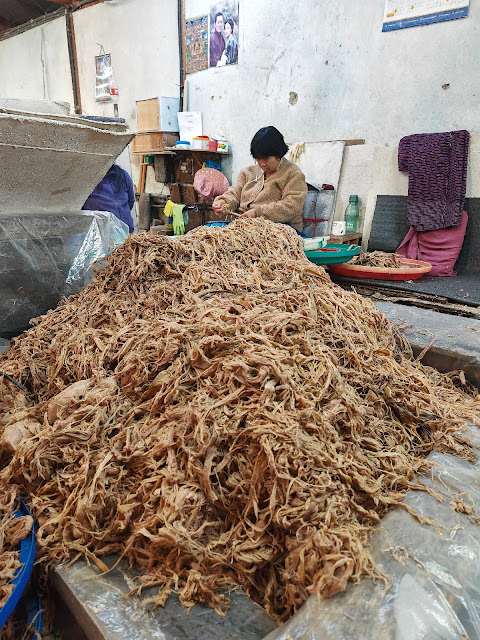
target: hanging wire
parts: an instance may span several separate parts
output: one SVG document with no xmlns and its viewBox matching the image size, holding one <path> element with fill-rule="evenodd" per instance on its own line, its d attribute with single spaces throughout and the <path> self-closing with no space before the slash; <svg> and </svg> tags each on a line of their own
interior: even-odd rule
<svg viewBox="0 0 480 640">
<path fill-rule="evenodd" d="M 23 391 L 28 393 L 27 389 L 17 381 L 11 376 L 8 374 L 2 371 L 0 371 L 0 376 L 4 377 L 16 386 Z"/>
<path fill-rule="evenodd" d="M 17 0 L 17 4 L 24 7 L 28 9 L 32 9 L 38 8 L 40 14 L 44 16 L 51 12 L 58 9 L 56 8 L 58 7 L 52 8 L 50 12 L 36 0 Z M 13 21 L 11 22 L 17 23 L 19 19 L 18 10 L 16 13 L 15 8 L 10 8 L 10 10 L 7 8 L 3 11 L 8 13 L 7 17 Z M 27 20 L 22 20 L 21 25 L 29 21 Z M 40 16 L 35 16 L 28 19 L 33 19 Z"/>
<path fill-rule="evenodd" d="M 38 3 L 37 0 L 28 0 L 27 2 L 24 0 L 17 0 L 17 4 L 19 4 L 32 9 L 36 6 L 43 15 L 45 15 L 49 12 L 45 9 L 45 7 Z"/>
</svg>

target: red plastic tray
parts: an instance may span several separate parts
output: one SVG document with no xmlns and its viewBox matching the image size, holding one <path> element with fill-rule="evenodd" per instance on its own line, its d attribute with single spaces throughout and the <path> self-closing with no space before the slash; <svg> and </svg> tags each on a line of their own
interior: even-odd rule
<svg viewBox="0 0 480 640">
<path fill-rule="evenodd" d="M 331 265 L 328 267 L 329 271 L 337 275 L 368 279 L 397 280 L 411 280 L 420 278 L 432 269 L 432 265 L 427 262 L 404 258 L 396 258 L 406 267 L 392 268 L 360 266 L 355 265 L 355 257 L 349 262 L 336 265 Z"/>
</svg>

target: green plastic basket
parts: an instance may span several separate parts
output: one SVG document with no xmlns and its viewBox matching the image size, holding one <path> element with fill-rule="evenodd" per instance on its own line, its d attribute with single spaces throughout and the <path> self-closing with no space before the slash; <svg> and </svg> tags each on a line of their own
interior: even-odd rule
<svg viewBox="0 0 480 640">
<path fill-rule="evenodd" d="M 312 251 L 305 251 L 305 255 L 309 260 L 318 265 L 323 265 L 338 264 L 347 262 L 360 253 L 360 246 L 356 245 L 350 245 L 335 243 L 328 243 L 325 247 Z"/>
</svg>

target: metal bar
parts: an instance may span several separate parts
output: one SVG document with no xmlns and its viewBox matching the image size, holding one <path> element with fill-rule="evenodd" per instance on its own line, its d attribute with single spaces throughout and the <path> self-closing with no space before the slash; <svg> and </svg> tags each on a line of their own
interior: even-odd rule
<svg viewBox="0 0 480 640">
<path fill-rule="evenodd" d="M 73 17 L 73 11 L 71 7 L 68 7 L 66 11 L 66 28 L 69 58 L 72 83 L 72 87 L 74 100 L 74 110 L 76 114 L 82 114 L 80 89 L 79 84 L 77 55 L 76 51 L 75 36 Z"/>
<path fill-rule="evenodd" d="M 179 57 L 180 76 L 179 77 L 180 84 L 179 95 L 179 111 L 183 111 L 184 87 L 184 49 L 183 45 L 184 37 L 185 22 L 184 15 L 185 15 L 184 8 L 184 0 L 178 0 L 178 35 Z"/>
</svg>

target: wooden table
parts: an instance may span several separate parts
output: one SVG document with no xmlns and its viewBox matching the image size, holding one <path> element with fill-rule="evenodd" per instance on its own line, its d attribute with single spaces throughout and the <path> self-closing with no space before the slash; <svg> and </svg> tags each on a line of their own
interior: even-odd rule
<svg viewBox="0 0 480 640">
<path fill-rule="evenodd" d="M 360 245 L 362 238 L 362 232 L 358 233 L 347 233 L 341 236 L 330 235 L 329 242 L 333 243 L 346 244 L 353 244 Z"/>
</svg>

